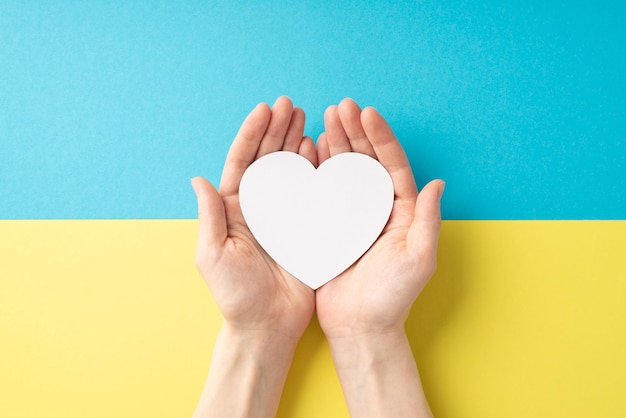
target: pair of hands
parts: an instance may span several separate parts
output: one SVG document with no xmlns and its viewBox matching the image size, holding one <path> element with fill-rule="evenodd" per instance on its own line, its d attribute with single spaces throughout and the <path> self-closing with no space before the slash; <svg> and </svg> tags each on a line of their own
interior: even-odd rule
<svg viewBox="0 0 626 418">
<path fill-rule="evenodd" d="M 402 332 L 412 304 L 435 270 L 437 245 L 440 226 L 440 200 L 445 184 L 439 180 L 431 181 L 419 194 L 407 157 L 388 124 L 374 108 L 362 109 L 351 99 L 345 99 L 337 106 L 330 106 L 324 114 L 325 132 L 319 136 L 316 147 L 311 137 L 303 136 L 305 116 L 303 110 L 294 106 L 288 97 L 280 97 L 271 108 L 266 104 L 259 104 L 244 121 L 227 156 L 219 191 L 203 178 L 191 179 L 198 200 L 199 224 L 196 265 L 207 283 L 224 318 L 224 326 L 237 333 L 279 335 L 296 343 L 306 328 L 315 309 L 322 329 L 329 341 L 349 335 L 373 335 L 392 332 Z M 387 170 L 392 178 L 395 196 L 390 218 L 379 238 L 357 262 L 336 278 L 314 291 L 276 264 L 258 244 L 247 227 L 239 206 L 238 187 L 244 172 L 257 158 L 279 150 L 296 152 L 306 158 L 316 167 L 328 158 L 343 152 L 360 152 L 377 159 Z"/>
<path fill-rule="evenodd" d="M 326 335 L 351 417 L 432 417 L 403 326 L 412 304 L 435 270 L 437 245 L 440 226 L 440 200 L 445 184 L 439 180 L 431 182 L 418 194 L 408 159 L 388 124 L 373 107 L 361 110 L 352 99 L 345 99 L 337 106 L 330 106 L 324 114 L 325 132 L 320 135 L 316 146 L 311 138 L 303 135 L 305 114 L 286 97 L 280 97 L 271 108 L 265 104 L 259 104 L 244 121 L 227 156 L 219 191 L 203 178 L 192 178 L 192 184 L 198 199 L 199 227 L 196 263 L 225 319 L 215 344 L 209 374 L 194 417 L 275 417 L 283 387 L 297 343 L 316 310 L 321 328 Z M 284 270 L 260 247 L 247 227 L 240 208 L 238 190 L 243 173 L 255 160 L 269 153 L 282 150 L 296 152 L 316 166 L 335 155 L 344 152 L 360 152 L 377 159 L 386 169 L 392 178 L 395 194 L 391 215 L 380 237 L 359 260 L 339 276 L 314 291 Z"/>
</svg>

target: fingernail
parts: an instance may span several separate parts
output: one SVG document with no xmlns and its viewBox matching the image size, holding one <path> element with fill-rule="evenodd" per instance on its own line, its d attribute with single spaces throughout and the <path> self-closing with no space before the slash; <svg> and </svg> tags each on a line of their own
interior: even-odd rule
<svg viewBox="0 0 626 418">
<path fill-rule="evenodd" d="M 441 180 L 440 182 L 441 184 L 439 188 L 439 191 L 438 198 L 441 199 L 445 189 L 446 183 L 445 181 Z"/>
</svg>

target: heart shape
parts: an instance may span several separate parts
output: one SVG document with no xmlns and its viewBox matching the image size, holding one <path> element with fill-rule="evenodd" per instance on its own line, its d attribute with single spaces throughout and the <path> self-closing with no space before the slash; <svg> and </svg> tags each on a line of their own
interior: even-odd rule
<svg viewBox="0 0 626 418">
<path fill-rule="evenodd" d="M 251 232 L 258 242 L 273 259 L 287 271 L 311 288 L 316 289 L 339 275 L 361 257 L 377 239 L 387 222 L 393 205 L 394 193 L 391 177 L 384 167 L 376 160 L 364 154 L 349 152 L 338 154 L 323 162 L 317 169 L 305 158 L 293 152 L 279 151 L 261 157 L 248 167 L 242 178 L 239 190 L 240 206 L 245 220 Z"/>
</svg>

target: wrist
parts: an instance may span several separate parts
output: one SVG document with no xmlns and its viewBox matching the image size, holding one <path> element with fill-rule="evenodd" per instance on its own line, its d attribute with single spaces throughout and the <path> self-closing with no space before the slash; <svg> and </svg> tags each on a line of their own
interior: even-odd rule
<svg viewBox="0 0 626 418">
<path fill-rule="evenodd" d="M 335 365 L 346 399 L 352 417 L 433 417 L 425 397 L 417 368 L 406 333 L 403 328 L 376 333 L 361 333 L 357 332 L 345 333 L 328 340 Z"/>
<path fill-rule="evenodd" d="M 387 322 L 373 325 L 369 324 L 365 326 L 357 323 L 357 324 L 329 327 L 324 324 L 320 324 L 326 338 L 331 345 L 334 341 L 338 343 L 367 344 L 382 339 L 391 339 L 406 335 L 404 321 Z"/>
<path fill-rule="evenodd" d="M 313 290 L 307 289 L 308 293 L 297 295 L 297 290 L 289 291 L 295 297 L 275 298 L 267 295 L 259 296 L 257 302 L 251 307 L 244 303 L 237 304 L 234 309 L 222 307 L 223 326 L 221 332 L 261 341 L 277 337 L 281 341 L 296 345 L 309 324 L 313 315 L 315 307 L 314 294 L 307 294 Z"/>
<path fill-rule="evenodd" d="M 294 339 L 279 333 L 264 330 L 236 329 L 225 323 L 217 338 L 213 351 L 209 375 L 194 417 L 245 417 L 263 418 L 275 416 L 283 388 L 297 343 Z"/>
<path fill-rule="evenodd" d="M 371 368 L 376 367 L 376 365 L 390 361 L 397 361 L 397 353 L 406 353 L 407 349 L 410 353 L 410 346 L 405 332 L 403 328 L 400 329 L 393 329 L 377 332 L 364 332 L 356 330 L 344 330 L 340 333 L 335 333 L 327 339 L 337 368 L 346 369 Z"/>
<path fill-rule="evenodd" d="M 223 344 L 230 347 L 234 350 L 239 350 L 245 352 L 251 357 L 257 357 L 260 361 L 264 357 L 269 357 L 274 358 L 278 354 L 283 356 L 294 352 L 298 343 L 299 337 L 292 336 L 275 330 L 239 328 L 230 324 L 225 321 L 219 333 L 218 338 Z"/>
</svg>

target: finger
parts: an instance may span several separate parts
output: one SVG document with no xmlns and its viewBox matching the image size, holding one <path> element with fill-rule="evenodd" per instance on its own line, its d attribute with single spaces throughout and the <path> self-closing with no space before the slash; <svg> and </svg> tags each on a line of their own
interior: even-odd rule
<svg viewBox="0 0 626 418">
<path fill-rule="evenodd" d="M 326 137 L 326 133 L 324 131 L 318 138 L 316 146 L 317 150 L 317 157 L 318 165 L 321 164 L 330 157 L 330 152 L 327 141 Z"/>
<path fill-rule="evenodd" d="M 434 273 L 436 266 L 436 260 L 438 241 L 441 223 L 440 204 L 441 198 L 446 184 L 440 180 L 433 180 L 424 187 L 419 194 L 416 201 L 415 216 L 407 234 L 407 247 L 410 252 L 418 257 L 420 273 L 428 277 Z"/>
<path fill-rule="evenodd" d="M 298 153 L 302 140 L 305 122 L 305 114 L 303 110 L 296 106 L 293 110 L 290 123 L 286 133 L 285 138 L 282 149 L 284 151 L 288 151 Z"/>
<path fill-rule="evenodd" d="M 347 97 L 346 99 L 342 100 L 338 106 L 338 114 L 345 132 L 349 140 L 349 142 L 353 151 L 365 154 L 375 158 L 377 158 L 372 145 L 368 139 L 362 126 L 360 117 L 361 109 L 355 101 Z"/>
<path fill-rule="evenodd" d="M 240 181 L 244 172 L 254 160 L 268 125 L 270 123 L 271 111 L 267 104 L 261 103 L 247 116 L 233 142 L 226 158 L 220 185 L 220 190 L 223 196 L 237 193 Z"/>
<path fill-rule="evenodd" d="M 342 125 L 338 112 L 338 107 L 334 105 L 327 108 L 324 114 L 324 119 L 326 136 L 326 140 L 329 147 L 330 157 L 343 152 L 351 152 L 352 150 L 350 143 Z"/>
<path fill-rule="evenodd" d="M 414 200 L 417 196 L 417 189 L 411 168 L 407 157 L 402 147 L 388 124 L 374 108 L 368 107 L 361 112 L 361 121 L 366 135 L 372 145 L 379 162 L 384 166 L 391 176 L 396 197 L 400 199 Z"/>
<path fill-rule="evenodd" d="M 308 159 L 314 167 L 318 167 L 317 151 L 316 153 L 315 145 L 311 137 L 306 136 L 302 138 L 299 148 L 298 153 L 302 156 Z"/>
<path fill-rule="evenodd" d="M 290 99 L 285 96 L 281 96 L 276 101 L 272 107 L 270 121 L 264 136 L 258 149 L 256 157 L 257 159 L 271 152 L 277 151 L 282 149 L 285 138 L 291 119 L 293 111 L 293 105 Z"/>
<path fill-rule="evenodd" d="M 198 236 L 197 251 L 198 261 L 222 247 L 227 237 L 227 231 L 225 211 L 223 202 L 219 194 L 213 185 L 205 179 L 201 177 L 196 177 L 191 180 L 193 188 L 197 198 L 199 226 Z"/>
</svg>

